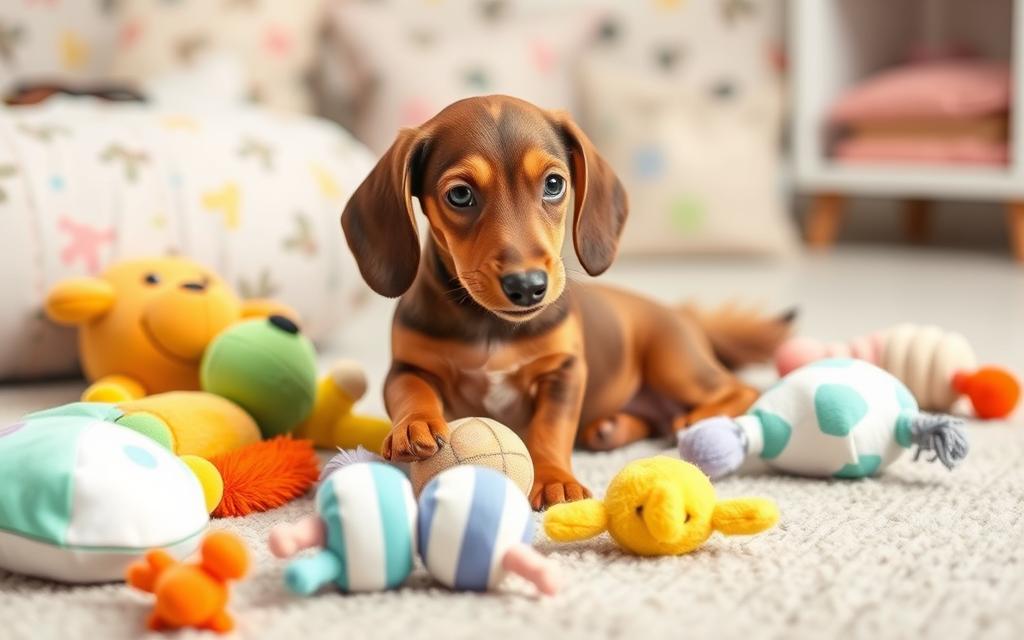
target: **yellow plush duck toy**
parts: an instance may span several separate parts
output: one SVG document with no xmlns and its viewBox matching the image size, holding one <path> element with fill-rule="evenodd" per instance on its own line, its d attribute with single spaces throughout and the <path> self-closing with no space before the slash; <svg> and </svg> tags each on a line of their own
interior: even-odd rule
<svg viewBox="0 0 1024 640">
<path fill-rule="evenodd" d="M 604 500 L 590 499 L 552 506 L 545 513 L 544 527 L 548 537 L 559 542 L 577 541 L 594 537 L 607 530 L 622 547 L 635 554 L 645 556 L 679 555 L 691 552 L 700 546 L 716 531 L 729 535 L 748 535 L 765 531 L 776 524 L 780 515 L 773 501 L 762 498 L 745 498 L 718 500 L 711 482 L 696 466 L 674 458 L 658 456 L 632 462 L 622 469 L 609 484 Z"/>
</svg>

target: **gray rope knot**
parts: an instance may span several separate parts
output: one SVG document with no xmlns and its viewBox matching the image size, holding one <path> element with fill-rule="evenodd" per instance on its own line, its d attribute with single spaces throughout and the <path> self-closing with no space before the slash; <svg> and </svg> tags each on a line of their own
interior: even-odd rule
<svg viewBox="0 0 1024 640">
<path fill-rule="evenodd" d="M 963 421 L 950 415 L 921 413 L 914 418 L 911 424 L 911 442 L 918 447 L 913 458 L 916 462 L 924 452 L 933 452 L 933 456 L 927 462 L 939 461 L 948 469 L 952 469 L 965 458 L 969 450 L 969 445 Z"/>
</svg>

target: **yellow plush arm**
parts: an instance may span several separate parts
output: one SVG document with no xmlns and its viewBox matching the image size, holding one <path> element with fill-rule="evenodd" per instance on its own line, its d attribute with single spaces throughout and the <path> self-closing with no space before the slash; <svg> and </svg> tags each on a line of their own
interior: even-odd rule
<svg viewBox="0 0 1024 640">
<path fill-rule="evenodd" d="M 107 312 L 114 305 L 116 293 L 112 284 L 99 278 L 75 278 L 60 282 L 52 288 L 48 295 L 44 306 L 47 316 L 55 322 L 66 325 L 80 325 L 98 318 Z"/>
<path fill-rule="evenodd" d="M 198 456 L 190 455 L 184 455 L 179 458 L 192 472 L 201 485 L 207 512 L 213 512 L 220 503 L 224 492 L 223 478 L 217 468 L 209 461 Z"/>
<path fill-rule="evenodd" d="M 605 531 L 607 527 L 607 513 L 603 502 L 595 499 L 588 499 L 579 501 L 554 505 L 547 509 L 544 519 L 544 528 L 547 535 L 553 540 L 561 542 L 568 542 L 582 540 L 594 537 Z"/>
<path fill-rule="evenodd" d="M 726 535 L 747 535 L 759 533 L 770 528 L 776 524 L 779 518 L 779 512 L 774 502 L 763 498 L 741 498 L 721 501 L 717 503 L 712 518 L 712 527 Z"/>
</svg>

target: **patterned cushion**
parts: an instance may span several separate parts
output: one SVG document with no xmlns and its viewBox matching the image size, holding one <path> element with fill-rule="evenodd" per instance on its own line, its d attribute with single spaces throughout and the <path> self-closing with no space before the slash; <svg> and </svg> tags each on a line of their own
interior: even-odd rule
<svg viewBox="0 0 1024 640">
<path fill-rule="evenodd" d="M 355 74 L 347 77 L 348 93 L 366 96 L 352 122 L 354 133 L 377 152 L 388 148 L 400 127 L 420 124 L 453 101 L 475 95 L 499 93 L 514 95 L 544 107 L 564 109 L 573 107 L 573 63 L 595 25 L 590 10 L 538 9 L 529 3 L 519 4 L 498 0 L 453 0 L 413 5 L 401 0 L 349 0 L 339 3 L 330 16 L 338 48 L 331 73 L 336 77 L 347 70 Z"/>
<path fill-rule="evenodd" d="M 17 83 L 30 78 L 69 82 L 94 80 L 103 76 L 110 66 L 115 47 L 117 28 L 114 12 L 116 1 L 34 2 L 9 0 L 0 3 L 0 93 L 5 93 Z"/>
<path fill-rule="evenodd" d="M 307 117 L 275 115 L 255 108 L 225 111 L 175 112 L 135 104 L 113 105 L 86 99 L 53 99 L 37 107 L 0 108 L 0 270 L 9 275 L 0 287 L 5 303 L 0 314 L 0 379 L 65 374 L 75 370 L 73 334 L 46 321 L 40 307 L 49 286 L 68 276 L 93 273 L 121 257 L 182 253 L 212 266 L 245 297 L 274 296 L 293 306 L 303 317 L 305 331 L 316 340 L 349 313 L 364 288 L 340 233 L 338 219 L 348 195 L 368 172 L 373 157 L 336 125 Z"/>
<path fill-rule="evenodd" d="M 792 249 L 794 233 L 782 206 L 779 153 L 782 104 L 778 68 L 781 60 L 773 54 L 779 34 L 779 4 L 732 0 L 719 2 L 659 0 L 655 2 L 616 3 L 603 22 L 596 45 L 588 52 L 582 71 L 581 117 L 584 128 L 626 185 L 632 210 L 620 245 L 623 253 L 733 252 L 784 253 Z"/>
<path fill-rule="evenodd" d="M 322 0 L 174 0 L 120 0 L 119 19 L 121 23 L 117 50 L 112 72 L 115 77 L 141 82 L 155 75 L 189 67 L 211 54 L 230 56 L 246 70 L 250 95 L 258 103 L 280 110 L 308 111 L 313 104 L 306 80 L 314 61 L 323 6 Z"/>
<path fill-rule="evenodd" d="M 781 98 L 779 86 L 769 84 L 756 88 L 748 87 L 742 96 L 725 100 L 710 92 L 698 93 L 672 87 L 594 59 L 586 64 L 583 79 L 588 135 L 625 184 L 630 200 L 630 216 L 620 244 L 621 253 L 670 254 L 682 252 L 736 252 L 770 254 L 787 253 L 794 245 L 794 232 L 783 208 L 778 146 L 781 121 Z"/>
</svg>

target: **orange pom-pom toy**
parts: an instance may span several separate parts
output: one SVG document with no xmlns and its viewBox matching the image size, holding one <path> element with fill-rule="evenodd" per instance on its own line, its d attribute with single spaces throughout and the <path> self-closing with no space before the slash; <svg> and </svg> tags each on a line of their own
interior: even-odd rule
<svg viewBox="0 0 1024 640">
<path fill-rule="evenodd" d="M 146 625 L 152 630 L 172 630 L 189 627 L 225 633 L 234 629 L 234 620 L 226 609 L 229 597 L 228 581 L 241 579 L 249 571 L 249 552 L 237 536 L 223 531 L 208 534 L 201 546 L 201 560 L 197 563 L 179 563 L 164 551 L 156 550 L 149 552 L 144 560 L 130 566 L 125 580 L 133 587 L 155 595 L 155 605 Z"/>
<path fill-rule="evenodd" d="M 1007 416 L 1015 409 L 1021 394 L 1020 383 L 1012 374 L 1001 368 L 988 366 L 980 368 L 972 373 L 959 372 L 954 375 L 953 387 L 957 392 L 969 397 L 977 416 L 983 419 L 995 419 Z"/>
<path fill-rule="evenodd" d="M 315 484 L 319 476 L 318 460 L 311 441 L 293 439 L 287 436 L 280 436 L 270 440 L 258 442 L 214 457 L 210 460 L 220 472 L 224 482 L 224 496 L 212 515 L 216 517 L 232 517 L 243 516 L 256 511 L 265 511 L 281 506 L 305 493 Z"/>
</svg>

